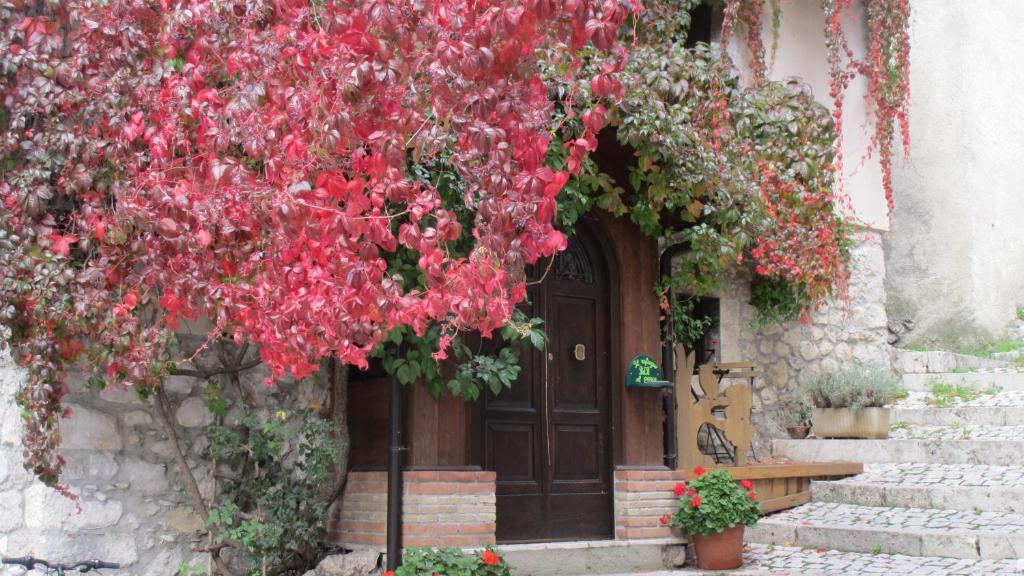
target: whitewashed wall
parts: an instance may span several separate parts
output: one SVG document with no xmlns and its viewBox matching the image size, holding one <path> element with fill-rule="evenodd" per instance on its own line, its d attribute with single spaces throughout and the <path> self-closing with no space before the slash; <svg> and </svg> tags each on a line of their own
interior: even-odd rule
<svg viewBox="0 0 1024 576">
<path fill-rule="evenodd" d="M 993 0 L 986 2 L 951 2 L 947 0 L 913 0 L 911 25 L 912 61 L 911 158 L 895 171 L 895 209 L 891 234 L 886 241 L 888 305 L 891 321 L 912 320 L 915 328 L 906 335 L 906 342 L 930 345 L 966 346 L 999 337 L 1015 316 L 1016 308 L 1024 304 L 1024 118 L 1020 101 L 1024 90 L 1024 34 L 1024 3 L 1017 0 Z"/>
</svg>

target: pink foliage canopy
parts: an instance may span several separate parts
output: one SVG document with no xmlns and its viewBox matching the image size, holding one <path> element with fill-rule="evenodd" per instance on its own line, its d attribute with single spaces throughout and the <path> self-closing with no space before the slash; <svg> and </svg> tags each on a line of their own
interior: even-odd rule
<svg viewBox="0 0 1024 576">
<path fill-rule="evenodd" d="M 615 75 L 626 57 L 615 36 L 631 8 L 613 0 L 319 0 L 159 0 L 75 0 L 50 11 L 20 0 L 0 12 L 0 92 L 3 96 L 2 153 L 11 160 L 0 183 L 0 226 L 13 246 L 9 262 L 30 262 L 30 269 L 0 271 L 2 304 L 11 306 L 16 358 L 31 371 L 22 400 L 31 413 L 24 441 L 39 476 L 55 480 L 61 461 L 52 451 L 64 364 L 86 352 L 90 365 L 114 381 L 140 386 L 154 384 L 166 373 L 167 343 L 181 320 L 208 319 L 211 339 L 222 334 L 255 344 L 274 375 L 306 376 L 328 355 L 357 365 L 399 325 L 422 333 L 431 323 L 488 333 L 506 322 L 525 294 L 524 267 L 565 247 L 565 235 L 554 229 L 555 197 L 570 176 L 543 164 L 551 138 L 553 105 L 542 71 L 571 77 L 580 70 L 580 50 L 604 50 L 613 56 L 596 76 L 578 79 L 572 99 L 593 102 L 592 117 L 623 93 Z M 410 177 L 410 163 L 442 162 L 454 168 L 464 184 L 461 206 L 445 203 L 434 184 Z M 421 279 L 412 283 L 389 268 L 387 257 L 403 249 L 415 253 Z M 595 135 L 587 133 L 569 146 L 578 158 L 595 147 Z M 470 233 L 469 254 L 453 254 L 449 246 Z M 463 230 L 455 210 L 471 211 L 473 230 Z"/>
</svg>

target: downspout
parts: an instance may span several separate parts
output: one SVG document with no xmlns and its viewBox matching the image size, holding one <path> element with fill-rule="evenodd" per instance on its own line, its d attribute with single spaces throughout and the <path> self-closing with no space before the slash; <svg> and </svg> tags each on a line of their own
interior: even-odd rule
<svg viewBox="0 0 1024 576">
<path fill-rule="evenodd" d="M 665 466 L 673 470 L 678 467 L 678 455 L 676 421 L 675 374 L 676 370 L 673 347 L 671 316 L 672 293 L 670 289 L 666 296 L 670 307 L 664 313 L 661 321 L 662 363 L 663 378 L 674 384 L 667 391 L 663 399 L 665 418 L 664 435 Z M 683 242 L 668 246 L 662 253 L 659 260 L 659 280 L 671 276 L 672 260 L 677 256 L 689 250 L 690 246 L 688 242 Z"/>
<path fill-rule="evenodd" d="M 386 546 L 386 562 L 387 570 L 393 571 L 399 566 L 401 557 L 402 509 L 402 463 L 404 447 L 402 440 L 402 386 L 396 376 L 392 376 L 389 405 L 390 410 L 389 421 L 389 447 L 387 481 L 387 523 Z"/>
</svg>

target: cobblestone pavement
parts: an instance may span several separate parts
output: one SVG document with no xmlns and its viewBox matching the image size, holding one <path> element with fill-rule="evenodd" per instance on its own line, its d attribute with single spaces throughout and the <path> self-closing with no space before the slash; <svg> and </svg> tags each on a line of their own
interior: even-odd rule
<svg viewBox="0 0 1024 576">
<path fill-rule="evenodd" d="M 971 425 L 939 426 L 926 426 L 905 424 L 901 426 L 896 426 L 890 431 L 889 438 L 894 439 L 949 440 L 1006 440 L 1015 441 L 1024 440 L 1024 425 L 1005 426 L 995 425 Z"/>
<path fill-rule="evenodd" d="M 1024 488 L 1024 467 L 963 464 L 950 464 L 900 463 L 898 464 L 867 464 L 862 474 L 838 480 L 837 483 L 864 484 L 893 484 L 915 486 L 926 486 L 937 485 L 945 487 L 954 486 L 984 486 L 1017 487 Z"/>
<path fill-rule="evenodd" d="M 771 515 L 771 521 L 786 522 L 802 525 L 826 525 L 832 527 L 845 527 L 941 531 L 946 532 L 968 531 L 979 532 L 997 532 L 1001 534 L 1024 533 L 1024 514 L 993 512 L 978 512 L 934 509 L 873 507 L 845 504 L 814 502 Z"/>
<path fill-rule="evenodd" d="M 744 556 L 744 567 L 736 571 L 720 572 L 703 571 L 692 569 L 644 573 L 644 576 L 679 576 L 689 574 L 728 574 L 734 576 L 855 576 L 866 574 L 913 576 L 1020 576 L 1024 571 L 1019 569 L 1017 560 L 976 560 L 898 555 L 844 552 L 832 550 L 826 551 L 789 547 L 750 544 Z"/>
<path fill-rule="evenodd" d="M 965 400 L 959 397 L 953 397 L 948 400 L 949 404 L 942 407 L 958 407 L 962 406 L 979 407 L 1024 407 L 1024 390 L 993 391 L 983 388 L 977 388 L 982 393 L 977 397 L 970 400 Z M 934 400 L 931 392 L 917 391 L 909 391 L 907 397 L 893 404 L 893 408 L 900 409 L 916 409 L 937 407 L 929 400 Z"/>
</svg>

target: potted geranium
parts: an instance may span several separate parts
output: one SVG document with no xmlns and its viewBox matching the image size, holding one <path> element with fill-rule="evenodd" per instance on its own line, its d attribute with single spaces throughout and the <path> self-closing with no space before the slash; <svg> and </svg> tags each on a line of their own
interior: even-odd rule
<svg viewBox="0 0 1024 576">
<path fill-rule="evenodd" d="M 823 373 L 805 383 L 804 389 L 814 406 L 811 417 L 814 433 L 818 438 L 886 438 L 890 429 L 890 412 L 888 406 L 904 392 L 891 372 L 881 367 L 852 366 L 832 372 Z"/>
<path fill-rule="evenodd" d="M 707 570 L 721 570 L 737 568 L 742 565 L 743 539 L 744 527 L 755 525 L 762 515 L 752 483 L 748 480 L 737 482 L 729 471 L 723 469 L 707 472 L 699 466 L 693 471 L 698 477 L 688 483 L 680 483 L 675 486 L 675 494 L 679 497 L 676 512 L 663 518 L 662 522 L 685 533 L 693 544 L 699 568 Z"/>
</svg>

